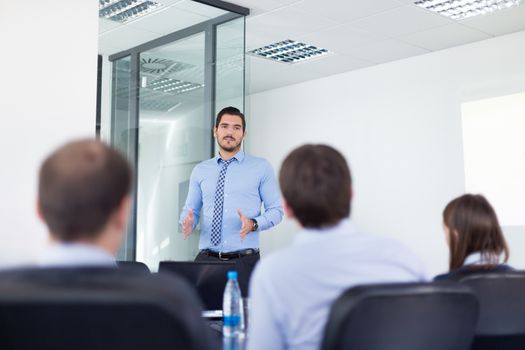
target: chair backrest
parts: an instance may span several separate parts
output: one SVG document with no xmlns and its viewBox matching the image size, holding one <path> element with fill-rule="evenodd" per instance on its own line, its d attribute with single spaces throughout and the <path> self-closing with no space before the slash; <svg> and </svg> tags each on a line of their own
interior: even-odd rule
<svg viewBox="0 0 525 350">
<path fill-rule="evenodd" d="M 461 277 L 459 281 L 469 286 L 476 294 L 480 303 L 480 311 L 473 349 L 496 349 L 500 350 L 515 349 L 525 349 L 525 271 L 502 272 L 471 274 Z"/>
<path fill-rule="evenodd" d="M 236 270 L 236 264 L 233 262 L 192 262 L 170 261 L 161 261 L 159 264 L 159 274 L 169 273 L 179 275 L 188 281 L 196 290 L 206 310 L 217 310 L 222 309 L 223 294 L 227 279 L 227 272 L 231 270 Z"/>
<path fill-rule="evenodd" d="M 139 272 L 150 273 L 150 271 L 148 267 L 145 263 L 136 261 L 117 261 L 117 264 L 119 268 L 124 269 L 130 269 Z"/>
<path fill-rule="evenodd" d="M 384 284 L 360 286 L 352 288 L 343 293 L 333 304 L 326 327 L 322 346 L 323 350 L 449 350 L 468 350 L 473 339 L 478 310 L 478 303 L 474 294 L 466 285 L 446 283 L 426 283 Z"/>
<path fill-rule="evenodd" d="M 209 339 L 205 339 L 207 329 L 200 316 L 200 308 L 184 281 L 144 274 L 123 272 L 116 269 L 84 269 L 71 268 L 67 269 L 24 270 L 0 274 L 0 333 L 2 349 L 33 349 L 78 350 L 99 349 L 103 350 L 126 349 L 192 349 L 209 348 Z M 164 284 L 165 289 L 158 288 Z"/>
</svg>

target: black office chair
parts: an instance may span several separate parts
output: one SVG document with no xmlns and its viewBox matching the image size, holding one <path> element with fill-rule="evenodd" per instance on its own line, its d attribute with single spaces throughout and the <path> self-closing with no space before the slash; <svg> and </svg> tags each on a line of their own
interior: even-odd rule
<svg viewBox="0 0 525 350">
<path fill-rule="evenodd" d="M 227 282 L 227 272 L 233 270 L 237 270 L 237 266 L 235 262 L 231 261 L 225 262 L 193 262 L 171 261 L 161 261 L 159 264 L 159 274 L 174 274 L 180 276 L 190 283 L 197 291 L 198 295 L 206 310 L 217 310 L 222 309 L 223 295 L 225 286 Z M 243 292 L 247 293 L 247 289 Z"/>
<path fill-rule="evenodd" d="M 117 261 L 117 264 L 119 268 L 129 270 L 133 270 L 138 272 L 149 273 L 150 273 L 150 271 L 148 267 L 145 263 L 137 261 Z"/>
<path fill-rule="evenodd" d="M 472 342 L 478 313 L 478 303 L 474 294 L 467 286 L 451 283 L 412 283 L 408 284 L 384 284 L 360 286 L 352 288 L 343 293 L 333 304 L 325 330 L 322 346 L 322 350 L 468 350 Z"/>
<path fill-rule="evenodd" d="M 64 268 L 66 269 L 23 270 L 0 273 L 0 336 L 1 348 L 5 349 L 104 350 L 124 349 L 129 350 L 158 349 L 209 349 L 208 328 L 200 317 L 201 310 L 191 288 L 183 281 L 166 276 L 161 276 L 104 268 Z"/>
<path fill-rule="evenodd" d="M 501 272 L 474 274 L 465 275 L 458 280 L 474 290 L 480 302 L 480 312 L 474 341 L 472 349 L 479 350 L 491 349 L 504 350 L 525 349 L 525 272 L 519 271 Z"/>
</svg>

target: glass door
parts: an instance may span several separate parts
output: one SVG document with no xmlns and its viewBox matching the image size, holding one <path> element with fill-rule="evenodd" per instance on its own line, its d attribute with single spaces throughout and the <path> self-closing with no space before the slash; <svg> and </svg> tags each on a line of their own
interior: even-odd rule
<svg viewBox="0 0 525 350">
<path fill-rule="evenodd" d="M 139 59 L 140 69 L 138 162 L 137 215 L 137 259 L 155 269 L 161 260 L 192 260 L 197 253 L 199 233 L 198 228 L 187 240 L 183 240 L 179 227 L 179 216 L 187 195 L 191 171 L 196 164 L 211 157 L 212 144 L 210 116 L 205 110 L 205 31 L 160 47 L 142 52 Z"/>
</svg>

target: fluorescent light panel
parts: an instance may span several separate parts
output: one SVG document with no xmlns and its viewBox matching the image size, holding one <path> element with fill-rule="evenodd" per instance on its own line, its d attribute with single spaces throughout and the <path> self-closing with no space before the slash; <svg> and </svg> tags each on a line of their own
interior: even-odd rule
<svg viewBox="0 0 525 350">
<path fill-rule="evenodd" d="M 165 93 L 176 94 L 187 92 L 201 88 L 205 85 L 203 84 L 198 84 L 180 80 L 169 78 L 163 78 L 156 80 L 151 83 L 147 85 L 148 88 L 156 91 L 160 91 Z"/>
<path fill-rule="evenodd" d="M 144 15 L 161 6 L 163 6 L 159 3 L 147 0 L 99 0 L 99 17 L 107 18 L 107 19 L 122 23 L 135 19 Z"/>
<path fill-rule="evenodd" d="M 328 50 L 311 45 L 288 39 L 280 42 L 275 43 L 249 51 L 249 54 L 286 63 L 295 63 L 328 54 Z"/>
<path fill-rule="evenodd" d="M 520 5 L 521 0 L 450 0 L 446 1 L 440 0 L 420 0 L 413 3 L 418 6 L 426 9 L 457 20 L 463 19 L 479 15 L 484 15 L 496 11 Z"/>
</svg>

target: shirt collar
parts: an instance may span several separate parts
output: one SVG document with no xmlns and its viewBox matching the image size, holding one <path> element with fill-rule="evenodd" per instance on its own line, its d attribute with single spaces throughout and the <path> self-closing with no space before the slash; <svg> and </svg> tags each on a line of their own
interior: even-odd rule
<svg viewBox="0 0 525 350">
<path fill-rule="evenodd" d="M 327 235 L 338 234 L 338 233 L 345 234 L 354 234 L 357 232 L 357 228 L 355 226 L 349 218 L 346 218 L 339 221 L 336 225 L 324 228 L 303 228 L 298 235 L 297 234 L 294 240 L 294 244 L 300 244 L 309 242 L 313 242 L 324 239 Z"/>
<path fill-rule="evenodd" d="M 106 251 L 92 244 L 78 243 L 58 243 L 50 246 L 39 259 L 39 266 L 83 266 L 85 265 L 106 266 L 116 267 L 116 258 Z"/>
<path fill-rule="evenodd" d="M 245 157 L 245 153 L 243 150 L 239 150 L 231 159 L 235 159 L 240 163 L 242 163 Z M 220 154 L 216 156 L 215 159 L 218 165 L 220 162 L 221 158 Z"/>
<path fill-rule="evenodd" d="M 497 255 L 488 253 L 484 254 L 478 251 L 479 252 L 474 252 L 470 254 L 466 257 L 463 265 L 486 265 L 499 264 L 500 262 L 500 257 Z"/>
</svg>

